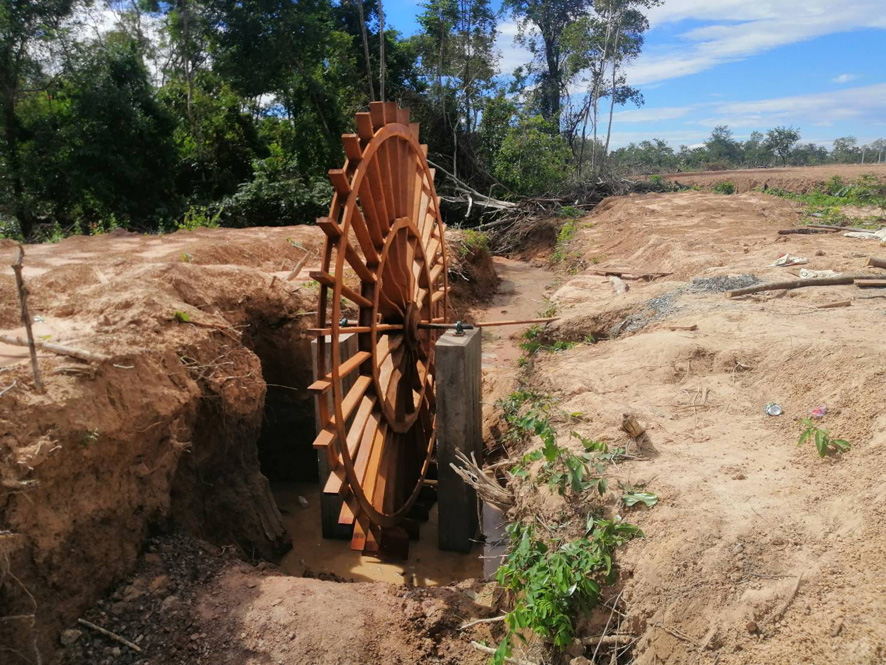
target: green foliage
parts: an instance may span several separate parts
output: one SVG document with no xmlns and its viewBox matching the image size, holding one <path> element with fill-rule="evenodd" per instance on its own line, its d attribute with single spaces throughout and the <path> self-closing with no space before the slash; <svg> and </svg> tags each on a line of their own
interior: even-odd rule
<svg viewBox="0 0 886 665">
<path fill-rule="evenodd" d="M 543 335 L 543 329 L 540 325 L 535 325 L 526 330 L 523 335 L 523 340 L 519 345 L 522 350 L 526 351 L 529 356 L 533 356 L 540 351 L 555 352 L 572 349 L 576 344 L 575 342 L 563 340 L 557 340 L 551 343 L 545 343 Z"/>
<path fill-rule="evenodd" d="M 572 242 L 578 230 L 578 220 L 574 219 L 568 219 L 561 227 L 558 233 L 556 246 L 551 258 L 552 263 L 560 263 L 566 258 L 569 252 L 569 246 Z"/>
<path fill-rule="evenodd" d="M 879 181 L 874 175 L 866 174 L 848 183 L 838 176 L 831 177 L 825 184 L 810 192 L 802 193 L 792 192 L 776 188 L 770 188 L 766 190 L 768 194 L 796 201 L 806 205 L 806 212 L 815 223 L 832 224 L 838 225 L 846 221 L 847 217 L 843 211 L 843 206 L 871 206 L 886 209 L 886 184 Z M 853 225 L 864 224 L 864 220 L 854 219 Z M 876 222 L 876 217 L 870 222 Z"/>
<path fill-rule="evenodd" d="M 222 210 L 212 213 L 207 206 L 191 206 L 185 213 L 183 219 L 178 223 L 177 230 L 194 230 L 200 228 L 218 228 Z"/>
<path fill-rule="evenodd" d="M 184 323 L 190 323 L 191 321 L 190 315 L 186 312 L 178 310 L 174 312 L 174 318 L 177 322 Z"/>
<path fill-rule="evenodd" d="M 719 182 L 714 185 L 713 190 L 716 193 L 726 195 L 731 195 L 735 193 L 735 187 L 733 183 L 724 181 L 723 182 Z"/>
<path fill-rule="evenodd" d="M 790 127 L 779 126 L 768 131 L 766 135 L 765 146 L 781 158 L 783 167 L 787 163 L 787 159 L 795 145 L 800 139 L 800 133 L 797 129 Z"/>
<path fill-rule="evenodd" d="M 489 252 L 489 235 L 481 231 L 471 229 L 467 229 L 462 232 L 461 252 L 463 257 Z"/>
<path fill-rule="evenodd" d="M 802 424 L 804 428 L 798 440 L 798 446 L 802 445 L 806 440 L 811 438 L 815 443 L 818 454 L 820 458 L 830 455 L 841 454 L 850 450 L 851 446 L 847 440 L 831 438 L 829 432 L 816 426 L 814 422 L 808 418 L 804 418 Z"/>
<path fill-rule="evenodd" d="M 515 127 L 508 130 L 494 159 L 494 175 L 505 185 L 513 191 L 532 196 L 555 192 L 564 182 L 570 155 L 568 147 L 560 134 L 544 119 L 534 116 L 522 116 Z"/>
<path fill-rule="evenodd" d="M 511 653 L 514 636 L 521 637 L 520 631 L 529 629 L 561 649 L 570 645 L 575 634 L 574 617 L 580 613 L 586 615 L 597 605 L 602 584 L 613 582 L 617 573 L 614 549 L 643 534 L 637 527 L 617 520 L 602 520 L 589 515 L 586 536 L 570 541 L 538 535 L 534 526 L 516 523 L 509 526 L 510 552 L 497 572 L 496 580 L 514 596 L 514 607 L 504 618 L 507 631 L 493 658 L 493 664 L 502 664 Z"/>
<path fill-rule="evenodd" d="M 621 501 L 628 507 L 633 507 L 640 503 L 644 504 L 648 509 L 657 504 L 659 499 L 656 495 L 643 489 L 646 485 L 642 484 L 636 486 L 619 482 L 619 485 L 622 490 Z"/>
</svg>

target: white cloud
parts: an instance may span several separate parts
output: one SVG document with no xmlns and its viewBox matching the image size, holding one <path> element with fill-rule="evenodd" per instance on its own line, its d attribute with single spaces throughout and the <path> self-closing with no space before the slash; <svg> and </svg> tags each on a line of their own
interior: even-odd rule
<svg viewBox="0 0 886 665">
<path fill-rule="evenodd" d="M 743 140 L 753 130 L 763 130 L 780 125 L 791 125 L 809 129 L 834 127 L 839 122 L 852 121 L 863 126 L 886 125 L 880 120 L 886 116 L 886 83 L 820 93 L 740 102 L 705 102 L 683 107 L 646 108 L 617 113 L 615 117 L 617 129 L 627 123 L 642 123 L 695 116 L 685 122 L 682 129 L 661 131 L 650 129 L 635 131 L 617 131 L 613 133 L 613 142 L 616 147 L 654 137 L 663 139 L 673 146 L 684 144 L 690 145 L 705 139 L 713 127 L 726 124 L 736 131 L 736 139 Z M 802 141 L 829 145 L 833 139 L 809 138 L 804 135 Z M 864 143 L 877 137 L 858 138 Z"/>
<path fill-rule="evenodd" d="M 618 123 L 631 123 L 652 122 L 677 119 L 686 116 L 696 108 L 692 106 L 686 106 L 682 107 L 671 107 L 645 108 L 628 110 L 615 113 L 613 117 L 614 121 Z"/>
<path fill-rule="evenodd" d="M 700 121 L 700 124 L 711 126 L 722 124 L 738 127 L 770 126 L 774 124 L 811 124 L 852 120 L 872 120 L 886 116 L 886 83 L 853 88 L 836 91 L 745 102 L 720 103 L 714 108 L 718 116 Z"/>
<path fill-rule="evenodd" d="M 500 53 L 500 59 L 498 65 L 498 71 L 504 75 L 510 76 L 517 67 L 525 65 L 532 61 L 533 56 L 526 48 L 517 44 L 516 39 L 518 32 L 518 24 L 513 21 L 499 23 L 497 30 L 496 47 Z"/>
<path fill-rule="evenodd" d="M 844 73 L 832 79 L 832 82 L 836 83 L 841 84 L 847 83 L 859 77 L 856 74 Z"/>
<path fill-rule="evenodd" d="M 680 38 L 687 43 L 671 49 L 649 50 L 640 57 L 631 70 L 631 81 L 636 84 L 649 83 L 694 74 L 724 63 L 742 59 L 778 47 L 834 33 L 863 28 L 886 28 L 886 13 L 881 0 L 781 0 L 774 2 L 763 0 L 668 0 L 662 5 L 649 11 L 652 28 L 689 19 L 714 23 L 681 33 Z"/>
</svg>

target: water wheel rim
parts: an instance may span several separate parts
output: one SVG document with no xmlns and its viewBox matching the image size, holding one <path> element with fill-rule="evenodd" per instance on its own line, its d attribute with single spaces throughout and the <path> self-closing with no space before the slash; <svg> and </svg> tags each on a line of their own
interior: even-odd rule
<svg viewBox="0 0 886 665">
<path fill-rule="evenodd" d="M 432 336 L 426 377 L 422 384 L 414 415 L 410 419 L 412 426 L 397 434 L 404 436 L 414 429 L 415 423 L 422 421 L 422 434 L 427 440 L 420 470 L 408 495 L 395 509 L 387 510 L 373 497 L 367 497 L 348 448 L 348 431 L 342 405 L 345 398 L 342 382 L 340 336 L 349 330 L 341 325 L 343 280 L 336 279 L 332 293 L 331 340 L 331 363 L 332 415 L 335 426 L 335 436 L 328 450 L 331 467 L 342 466 L 347 481 L 348 503 L 357 503 L 352 509 L 356 518 L 364 518 L 373 524 L 384 527 L 398 524 L 414 503 L 426 476 L 436 441 L 435 403 L 433 388 Z M 346 244 L 349 240 L 362 184 L 368 173 L 368 166 L 388 141 L 404 141 L 408 147 L 407 156 L 408 164 L 420 171 L 411 183 L 419 182 L 418 197 L 427 188 L 428 201 L 424 209 L 419 201 L 408 199 L 414 204 L 418 214 L 433 215 L 432 221 L 424 226 L 432 237 L 436 229 L 435 261 L 437 251 L 442 265 L 442 297 L 435 303 L 431 302 L 432 281 L 424 244 L 417 242 L 423 260 L 422 273 L 428 287 L 426 315 L 435 318 L 445 319 L 448 308 L 448 281 L 445 268 L 447 261 L 443 224 L 433 183 L 433 176 L 413 130 L 404 123 L 390 122 L 374 132 L 353 175 L 347 199 L 343 204 L 338 193 L 333 200 L 330 217 L 335 219 L 343 207 L 340 239 L 335 245 L 335 276 L 343 276 L 346 260 Z M 381 284 L 379 279 L 373 287 L 372 312 L 369 322 L 374 385 L 379 389 L 375 358 L 378 342 L 378 306 L 380 299 Z M 318 318 L 321 328 L 325 328 L 328 288 L 322 288 Z M 324 268 L 331 273 L 333 243 L 328 241 L 323 262 Z M 421 242 L 422 232 L 411 219 L 402 225 Z M 396 221 L 384 242 L 394 236 Z M 385 409 L 386 402 L 381 399 L 381 410 Z M 366 308 L 360 307 L 361 319 Z"/>
</svg>

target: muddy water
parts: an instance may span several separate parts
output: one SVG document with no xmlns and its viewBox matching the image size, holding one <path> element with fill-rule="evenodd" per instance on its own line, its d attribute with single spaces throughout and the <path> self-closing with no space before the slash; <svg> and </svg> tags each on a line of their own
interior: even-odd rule
<svg viewBox="0 0 886 665">
<path fill-rule="evenodd" d="M 293 541 L 293 548 L 279 563 L 281 570 L 287 574 L 302 576 L 308 571 L 315 576 L 320 573 L 333 574 L 345 580 L 383 582 L 398 584 L 408 583 L 417 586 L 435 586 L 483 576 L 482 546 L 478 543 L 470 554 L 463 554 L 439 551 L 437 547 L 437 507 L 432 508 L 429 521 L 421 525 L 421 538 L 410 543 L 409 559 L 405 561 L 387 560 L 361 554 L 350 549 L 348 541 L 323 539 L 321 534 L 320 503 L 321 487 L 315 483 L 275 483 L 272 488 L 286 527 Z M 307 508 L 301 506 L 299 495 L 308 501 Z"/>
</svg>

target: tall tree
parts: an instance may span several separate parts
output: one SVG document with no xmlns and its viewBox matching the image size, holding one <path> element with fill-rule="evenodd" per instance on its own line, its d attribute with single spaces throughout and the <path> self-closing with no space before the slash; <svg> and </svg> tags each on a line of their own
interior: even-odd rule
<svg viewBox="0 0 886 665">
<path fill-rule="evenodd" d="M 61 27 L 63 20 L 70 15 L 74 4 L 73 0 L 0 0 L 0 108 L 0 121 L 2 125 L 3 153 L 5 157 L 9 192 L 7 196 L 10 212 L 18 221 L 22 234 L 27 237 L 32 233 L 36 218 L 27 201 L 23 178 L 23 169 L 20 147 L 23 136 L 23 130 L 18 108 L 25 84 L 29 82 L 36 87 L 41 87 L 42 68 L 40 63 L 34 56 L 34 50 L 38 44 L 47 42 L 55 38 Z"/>
<path fill-rule="evenodd" d="M 563 47 L 563 34 L 571 24 L 588 15 L 592 8 L 592 0 L 504 0 L 503 7 L 509 10 L 518 22 L 518 41 L 529 49 L 534 57 L 533 70 L 536 74 L 538 83 L 537 90 L 538 108 L 544 118 L 558 125 L 560 120 L 561 98 L 565 90 L 564 61 L 566 54 Z"/>
<path fill-rule="evenodd" d="M 450 150 L 453 173 L 458 174 L 459 135 L 470 137 L 477 125 L 484 96 L 492 89 L 497 55 L 494 48 L 496 20 L 487 0 L 428 0 L 418 20 L 423 30 L 414 40 L 420 55 L 422 72 L 430 84 L 431 105 L 438 110 L 439 117 L 451 136 Z"/>
<path fill-rule="evenodd" d="M 737 163 L 740 152 L 739 144 L 734 140 L 732 131 L 727 125 L 719 125 L 715 127 L 710 136 L 705 142 L 709 161 L 714 162 Z"/>
<path fill-rule="evenodd" d="M 767 131 L 765 145 L 781 158 L 783 167 L 787 164 L 787 159 L 796 144 L 800 139 L 800 134 L 798 130 L 792 127 L 780 126 Z"/>
</svg>

